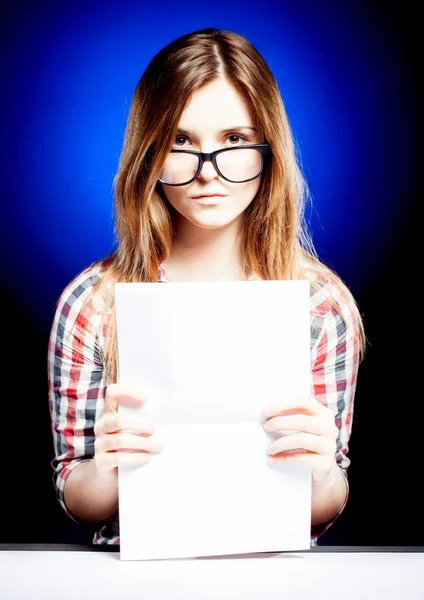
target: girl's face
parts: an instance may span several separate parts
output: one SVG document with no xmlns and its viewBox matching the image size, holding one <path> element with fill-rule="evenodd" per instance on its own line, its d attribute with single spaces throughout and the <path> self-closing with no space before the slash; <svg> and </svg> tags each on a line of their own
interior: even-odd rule
<svg viewBox="0 0 424 600">
<path fill-rule="evenodd" d="M 182 114 L 172 149 L 192 150 L 209 153 L 219 149 L 262 143 L 247 105 L 234 87 L 224 80 L 216 79 L 195 93 Z M 200 228 L 207 229 L 216 229 L 225 227 L 239 220 L 245 210 L 255 197 L 261 181 L 261 176 L 244 183 L 232 183 L 219 176 L 211 161 L 205 161 L 198 177 L 192 183 L 174 187 L 161 183 L 166 198 L 177 212 L 179 217 Z M 244 155 L 248 158 L 247 150 L 233 153 L 224 153 L 228 159 L 231 156 L 238 160 Z M 182 156 L 172 153 L 171 157 L 177 160 Z M 252 168 L 247 164 L 246 169 Z"/>
</svg>

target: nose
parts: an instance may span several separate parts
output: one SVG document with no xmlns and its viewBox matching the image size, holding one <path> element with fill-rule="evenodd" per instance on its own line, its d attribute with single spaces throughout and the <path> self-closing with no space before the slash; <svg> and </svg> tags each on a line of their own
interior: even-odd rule
<svg viewBox="0 0 424 600">
<path fill-rule="evenodd" d="M 205 160 L 202 166 L 201 172 L 200 172 L 199 176 L 202 180 L 209 181 L 213 180 L 214 178 L 218 177 L 218 174 L 211 160 Z"/>
</svg>

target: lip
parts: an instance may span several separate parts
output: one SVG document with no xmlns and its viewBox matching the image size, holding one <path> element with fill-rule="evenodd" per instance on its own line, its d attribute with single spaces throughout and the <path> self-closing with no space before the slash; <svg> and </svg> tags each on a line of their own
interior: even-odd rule
<svg viewBox="0 0 424 600">
<path fill-rule="evenodd" d="M 192 197 L 194 199 L 212 198 L 221 197 L 227 197 L 227 195 L 226 194 L 218 193 L 206 193 L 208 194 L 203 194 Z"/>
<path fill-rule="evenodd" d="M 193 200 L 198 204 L 206 206 L 216 206 L 222 203 L 223 201 L 227 196 L 227 195 L 218 194 L 216 195 L 205 195 L 193 197 Z"/>
</svg>

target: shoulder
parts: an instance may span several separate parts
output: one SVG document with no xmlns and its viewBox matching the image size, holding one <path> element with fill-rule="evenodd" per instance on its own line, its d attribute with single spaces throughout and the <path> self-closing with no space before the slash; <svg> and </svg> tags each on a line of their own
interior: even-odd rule
<svg viewBox="0 0 424 600">
<path fill-rule="evenodd" d="M 104 260 L 93 264 L 86 268 L 73 278 L 62 291 L 57 303 L 57 309 L 61 311 L 66 311 L 77 310 L 87 303 L 87 300 L 92 299 L 95 295 L 96 288 L 102 277 L 106 265 Z"/>
<path fill-rule="evenodd" d="M 324 316 L 324 315 L 336 317 L 337 315 L 344 320 L 349 321 L 355 318 L 356 308 L 356 303 L 351 292 L 343 281 L 333 272 L 325 268 L 307 268 L 305 274 L 310 283 L 311 314 L 315 316 Z"/>
<path fill-rule="evenodd" d="M 359 364 L 362 358 L 365 346 L 362 318 L 355 300 L 351 292 L 343 281 L 333 272 L 324 267 L 309 269 L 305 275 L 310 280 L 311 350 L 311 356 L 314 371 L 320 379 L 324 368 L 329 378 L 336 377 L 338 384 L 338 390 L 342 390 L 345 381 L 354 382 Z"/>
<path fill-rule="evenodd" d="M 312 339 L 314 344 L 324 339 L 341 352 L 348 344 L 354 354 L 362 355 L 364 347 L 364 334 L 362 320 L 358 306 L 353 295 L 345 283 L 332 271 L 324 266 L 313 267 L 305 270 L 305 276 L 310 280 L 310 307 Z"/>
<path fill-rule="evenodd" d="M 63 290 L 58 298 L 53 325 L 54 330 L 62 329 L 71 330 L 77 323 L 87 329 L 94 317 L 109 312 L 107 305 L 103 300 L 98 291 L 98 285 L 101 281 L 107 265 L 108 260 L 103 260 L 92 264 L 83 270 L 70 281 Z"/>
</svg>

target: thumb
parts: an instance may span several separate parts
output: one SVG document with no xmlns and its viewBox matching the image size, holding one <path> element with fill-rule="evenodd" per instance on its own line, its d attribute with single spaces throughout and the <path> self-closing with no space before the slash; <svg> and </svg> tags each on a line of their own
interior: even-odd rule
<svg viewBox="0 0 424 600">
<path fill-rule="evenodd" d="M 106 392 L 104 410 L 105 413 L 117 413 L 119 404 L 131 408 L 138 408 L 147 400 L 147 396 L 139 391 L 124 384 L 120 383 L 113 383 L 107 387 Z"/>
</svg>

